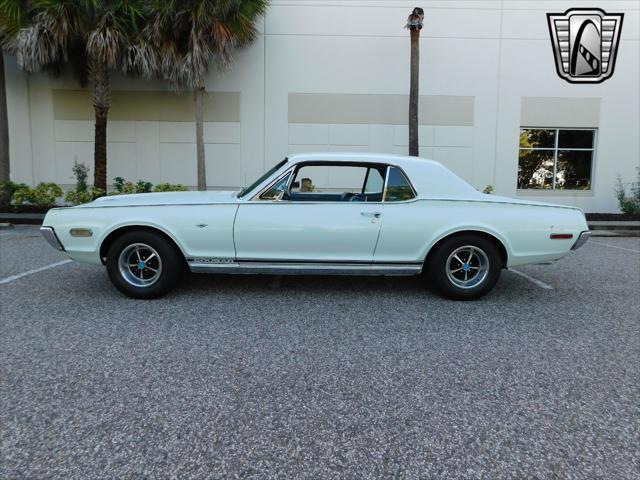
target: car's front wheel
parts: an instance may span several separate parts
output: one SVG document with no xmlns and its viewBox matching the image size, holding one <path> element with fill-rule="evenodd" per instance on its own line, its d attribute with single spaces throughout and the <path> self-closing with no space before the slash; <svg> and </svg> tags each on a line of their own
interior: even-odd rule
<svg viewBox="0 0 640 480">
<path fill-rule="evenodd" d="M 479 298 L 489 292 L 496 284 L 500 276 L 502 265 L 500 254 L 494 243 L 484 237 L 473 235 L 460 235 L 444 241 L 429 257 L 425 266 L 430 281 L 447 297 L 456 300 L 471 300 Z"/>
<path fill-rule="evenodd" d="M 145 299 L 155 298 L 164 294 L 173 287 L 183 269 L 183 264 L 179 253 L 169 241 L 160 235 L 144 230 L 136 230 L 125 233 L 116 239 L 109 248 L 106 263 L 108 274 L 115 287 L 129 297 Z"/>
</svg>

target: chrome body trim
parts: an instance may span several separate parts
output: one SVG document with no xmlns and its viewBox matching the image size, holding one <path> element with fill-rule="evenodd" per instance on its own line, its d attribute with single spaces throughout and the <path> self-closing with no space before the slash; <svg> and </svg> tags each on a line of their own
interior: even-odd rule
<svg viewBox="0 0 640 480">
<path fill-rule="evenodd" d="M 296 165 L 292 165 L 281 174 L 276 176 L 275 180 L 268 183 L 263 189 L 259 190 L 257 194 L 250 197 L 247 201 L 266 202 L 270 201 L 273 202 L 279 200 L 274 200 L 260 199 L 261 196 L 272 188 L 283 179 L 287 176 L 290 176 L 289 180 L 287 183 L 289 187 L 293 178 L 293 172 Z"/>
<path fill-rule="evenodd" d="M 410 179 L 402 167 L 395 165 L 391 164 L 387 164 L 386 172 L 385 176 L 383 194 L 383 203 L 394 203 L 392 204 L 401 203 L 405 203 L 409 202 L 414 201 L 418 199 L 418 195 Z M 387 194 L 388 182 L 391 167 L 398 169 L 401 173 L 407 182 L 413 193 L 413 197 L 407 200 L 395 201 L 387 201 L 386 198 Z"/>
<path fill-rule="evenodd" d="M 87 204 L 74 207 L 64 207 L 71 209 L 71 208 L 84 210 L 97 209 L 122 208 L 157 207 L 174 207 L 197 206 L 206 206 L 229 205 L 238 205 L 239 201 L 231 201 L 229 202 L 223 202 L 207 203 L 203 202 L 197 203 L 173 203 L 151 204 L 138 204 L 130 205 L 132 204 L 114 205 L 95 205 Z"/>
<path fill-rule="evenodd" d="M 582 232 L 581 232 L 573 246 L 572 245 L 571 250 L 576 250 L 582 246 L 589 240 L 591 236 L 591 232 L 589 231 L 584 231 Z"/>
<path fill-rule="evenodd" d="M 197 273 L 259 274 L 290 275 L 386 275 L 408 276 L 420 274 L 422 270 L 422 264 L 386 263 L 382 264 L 349 262 L 315 262 L 293 261 L 240 261 L 225 263 L 201 263 L 196 260 L 191 259 L 187 262 L 191 271 Z"/>
<path fill-rule="evenodd" d="M 383 185 L 383 189 L 382 202 L 385 202 L 387 194 L 388 182 L 390 170 L 391 167 L 388 164 L 385 170 L 385 176 Z M 415 194 L 414 197 L 415 199 Z"/>
<path fill-rule="evenodd" d="M 59 240 L 53 228 L 53 227 L 44 226 L 40 228 L 41 234 L 48 243 L 55 249 L 61 251 L 65 251 L 64 247 Z"/>
<path fill-rule="evenodd" d="M 54 210 L 59 210 L 75 208 L 86 210 L 97 209 L 129 208 L 150 207 L 173 207 L 206 206 L 229 205 L 238 205 L 241 203 L 246 203 L 275 204 L 284 202 L 282 201 L 271 201 L 261 200 L 243 199 L 238 201 L 228 202 L 204 203 L 184 203 L 162 204 L 119 205 L 99 205 L 95 206 L 88 204 L 75 207 L 59 207 Z M 498 205 L 513 205 L 527 207 L 538 207 L 576 210 L 576 207 L 551 204 L 532 204 L 504 201 L 487 200 L 475 198 L 465 198 L 431 197 L 416 197 L 409 200 L 394 202 L 385 202 L 388 204 L 400 204 L 421 201 L 454 202 L 480 203 Z M 295 202 L 287 199 L 286 203 L 313 204 L 327 204 L 331 203 L 338 204 L 342 204 L 347 202 L 305 201 Z M 368 203 L 384 203 L 382 202 L 365 202 Z"/>
</svg>

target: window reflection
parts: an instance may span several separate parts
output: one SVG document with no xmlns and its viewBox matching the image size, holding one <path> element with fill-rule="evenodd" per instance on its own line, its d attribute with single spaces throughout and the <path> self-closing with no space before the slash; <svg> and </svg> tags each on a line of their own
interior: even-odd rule
<svg viewBox="0 0 640 480">
<path fill-rule="evenodd" d="M 535 129 L 527 128 L 520 131 L 520 141 L 517 182 L 517 189 L 589 190 L 591 186 L 592 167 L 595 139 L 595 129 Z"/>
</svg>

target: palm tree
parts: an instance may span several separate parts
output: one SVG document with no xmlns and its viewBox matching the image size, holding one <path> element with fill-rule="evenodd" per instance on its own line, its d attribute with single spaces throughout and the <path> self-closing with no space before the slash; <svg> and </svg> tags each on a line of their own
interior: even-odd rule
<svg viewBox="0 0 640 480">
<path fill-rule="evenodd" d="M 8 123 L 7 111 L 6 92 L 4 70 L 4 53 L 3 49 L 0 53 L 0 182 L 9 181 L 10 179 L 10 165 L 9 146 Z"/>
<path fill-rule="evenodd" d="M 10 181 L 10 161 L 6 90 L 4 70 L 4 51 L 10 52 L 14 51 L 16 34 L 23 25 L 26 18 L 26 10 L 25 2 L 20 0 L 0 0 L 0 108 L 0 182 L 6 181 Z"/>
<path fill-rule="evenodd" d="M 211 66 L 215 66 L 221 71 L 228 69 L 233 61 L 233 49 L 246 46 L 253 42 L 257 36 L 256 21 L 266 10 L 269 0 L 153 0 L 151 4 L 151 11 L 148 25 L 145 30 L 144 41 L 151 45 L 158 55 L 158 73 L 173 84 L 175 89 L 187 88 L 194 90 L 197 155 L 197 180 L 198 190 L 206 190 L 206 173 L 203 134 L 203 125 L 205 82 L 206 76 Z"/>
<path fill-rule="evenodd" d="M 145 19 L 145 2 L 141 0 L 35 0 L 29 3 L 29 25 L 18 32 L 15 49 L 19 66 L 26 71 L 35 72 L 45 69 L 72 67 L 79 77 L 82 84 L 88 84 L 95 115 L 94 176 L 94 186 L 106 191 L 107 165 L 106 133 L 107 127 L 107 118 L 110 106 L 110 71 L 119 67 L 126 73 L 133 72 L 150 75 L 154 69 L 155 58 L 139 38 Z"/>
<path fill-rule="evenodd" d="M 408 121 L 409 127 L 409 156 L 419 156 L 418 121 L 419 83 L 419 45 L 420 31 L 423 27 L 424 13 L 422 8 L 416 7 L 409 16 L 405 28 L 410 30 L 411 51 L 410 66 L 410 87 L 409 110 L 409 117 Z"/>
</svg>

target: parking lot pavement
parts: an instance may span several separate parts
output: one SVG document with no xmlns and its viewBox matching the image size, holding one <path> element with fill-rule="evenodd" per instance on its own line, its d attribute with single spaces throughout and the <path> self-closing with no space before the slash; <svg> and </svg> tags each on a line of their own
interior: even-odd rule
<svg viewBox="0 0 640 480">
<path fill-rule="evenodd" d="M 66 263 L 20 277 L 20 273 L 58 263 L 66 257 L 49 248 L 32 227 L 0 232 L 0 279 L 16 278 L 0 284 L 0 453 L 0 478 L 225 478 L 229 477 L 334 478 L 637 478 L 640 465 L 640 323 L 638 318 L 640 282 L 640 241 L 636 239 L 595 239 L 568 257 L 550 266 L 528 266 L 505 272 L 494 292 L 477 302 L 451 302 L 425 290 L 416 278 L 192 276 L 173 294 L 155 301 L 129 301 L 111 287 L 103 267 Z"/>
</svg>

